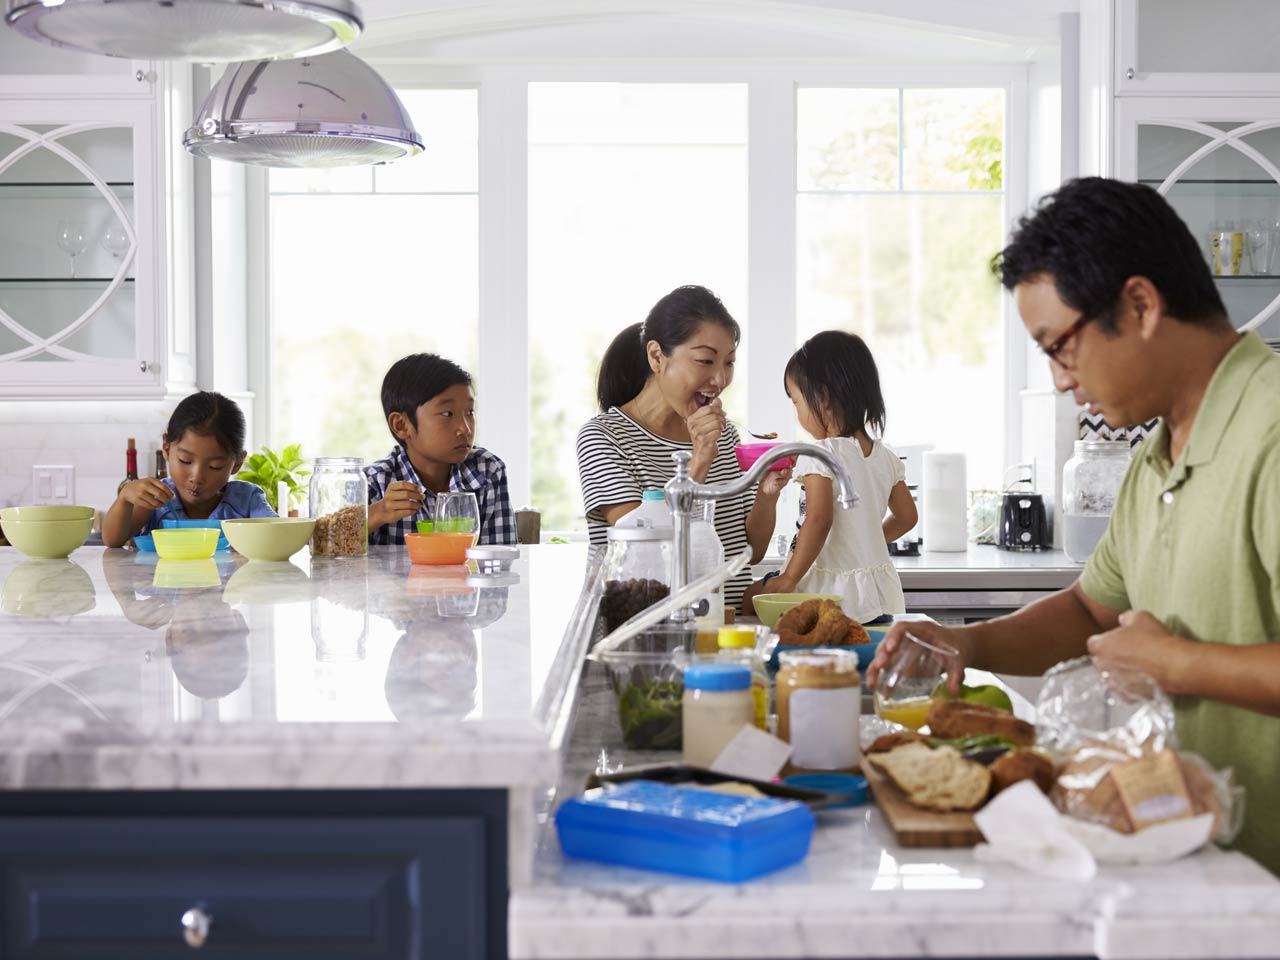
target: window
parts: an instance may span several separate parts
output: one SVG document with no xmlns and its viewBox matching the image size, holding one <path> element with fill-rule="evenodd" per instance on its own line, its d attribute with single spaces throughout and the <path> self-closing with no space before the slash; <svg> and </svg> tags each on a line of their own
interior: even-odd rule
<svg viewBox="0 0 1280 960">
<path fill-rule="evenodd" d="M 453 359 L 475 375 L 478 334 L 478 97 L 475 89 L 398 90 L 416 126 L 430 143 L 429 151 L 388 166 L 309 170 L 271 170 L 269 179 L 270 201 L 271 434 L 276 445 L 301 442 L 305 456 L 346 455 L 375 459 L 386 455 L 392 444 L 381 409 L 380 382 L 391 363 L 410 352 L 436 352 Z M 485 402 L 480 398 L 478 441 L 483 444 Z"/>
<path fill-rule="evenodd" d="M 1001 296 L 988 264 L 1005 239 L 1004 186 L 1005 96 L 1002 89 L 881 89 L 801 88 L 797 102 L 797 343 L 824 329 L 844 329 L 864 337 L 877 361 L 887 408 L 889 444 L 926 443 L 967 453 L 969 487 L 996 486 L 1004 464 L 1005 363 Z"/>
<path fill-rule="evenodd" d="M 606 346 L 624 326 L 644 319 L 653 303 L 677 285 L 700 284 L 712 289 L 746 330 L 747 178 L 747 88 L 744 84 L 533 83 L 529 85 L 529 230 L 528 261 L 533 502 L 541 509 L 543 530 L 585 530 L 581 494 L 576 478 L 575 437 L 580 425 L 597 412 L 594 397 L 596 371 Z M 735 422 L 744 425 L 748 337 L 744 336 L 725 404 Z"/>
</svg>

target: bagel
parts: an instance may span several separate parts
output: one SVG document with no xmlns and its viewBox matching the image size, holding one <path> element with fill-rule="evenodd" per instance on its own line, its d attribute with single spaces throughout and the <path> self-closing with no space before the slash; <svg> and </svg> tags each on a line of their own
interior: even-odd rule
<svg viewBox="0 0 1280 960">
<path fill-rule="evenodd" d="M 851 646 L 868 643 L 871 639 L 862 625 L 845 616 L 839 605 L 828 599 L 811 599 L 797 605 L 784 613 L 779 619 L 775 629 L 781 645 L 800 647 Z"/>
</svg>

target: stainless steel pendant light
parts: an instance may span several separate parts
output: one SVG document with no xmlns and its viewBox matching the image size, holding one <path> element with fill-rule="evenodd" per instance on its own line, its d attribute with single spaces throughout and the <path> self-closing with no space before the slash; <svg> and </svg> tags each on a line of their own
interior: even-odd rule
<svg viewBox="0 0 1280 960">
<path fill-rule="evenodd" d="M 362 32 L 362 18 L 353 0 L 123 0 L 6 0 L 6 22 L 27 37 L 55 46 L 98 54 L 140 60 L 180 60 L 209 63 L 323 54 L 346 46 Z"/>
<path fill-rule="evenodd" d="M 183 139 L 187 150 L 198 157 L 275 167 L 334 167 L 381 163 L 420 153 L 424 145 L 397 95 L 373 69 L 351 53 L 341 50 L 320 56 L 297 59 L 247 62 L 229 66 L 204 102 Z"/>
</svg>

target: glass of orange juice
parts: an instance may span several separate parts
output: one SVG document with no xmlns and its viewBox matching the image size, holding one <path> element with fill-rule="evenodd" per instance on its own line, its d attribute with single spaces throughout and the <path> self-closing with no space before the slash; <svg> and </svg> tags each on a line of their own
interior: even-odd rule
<svg viewBox="0 0 1280 960">
<path fill-rule="evenodd" d="M 926 641 L 908 632 L 887 668 L 881 672 L 875 694 L 876 712 L 884 720 L 900 724 L 915 730 L 925 724 L 932 691 L 946 676 L 949 665 L 957 660 L 958 652 L 950 646 L 939 642 Z"/>
</svg>

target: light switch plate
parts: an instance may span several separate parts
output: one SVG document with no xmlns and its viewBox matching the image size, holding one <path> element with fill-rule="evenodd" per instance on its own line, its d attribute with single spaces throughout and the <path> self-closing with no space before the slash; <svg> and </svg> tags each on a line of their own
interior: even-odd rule
<svg viewBox="0 0 1280 960">
<path fill-rule="evenodd" d="M 33 489 L 33 503 L 43 505 L 73 505 L 75 501 L 75 471 L 73 465 L 34 465 L 32 469 Z"/>
</svg>

